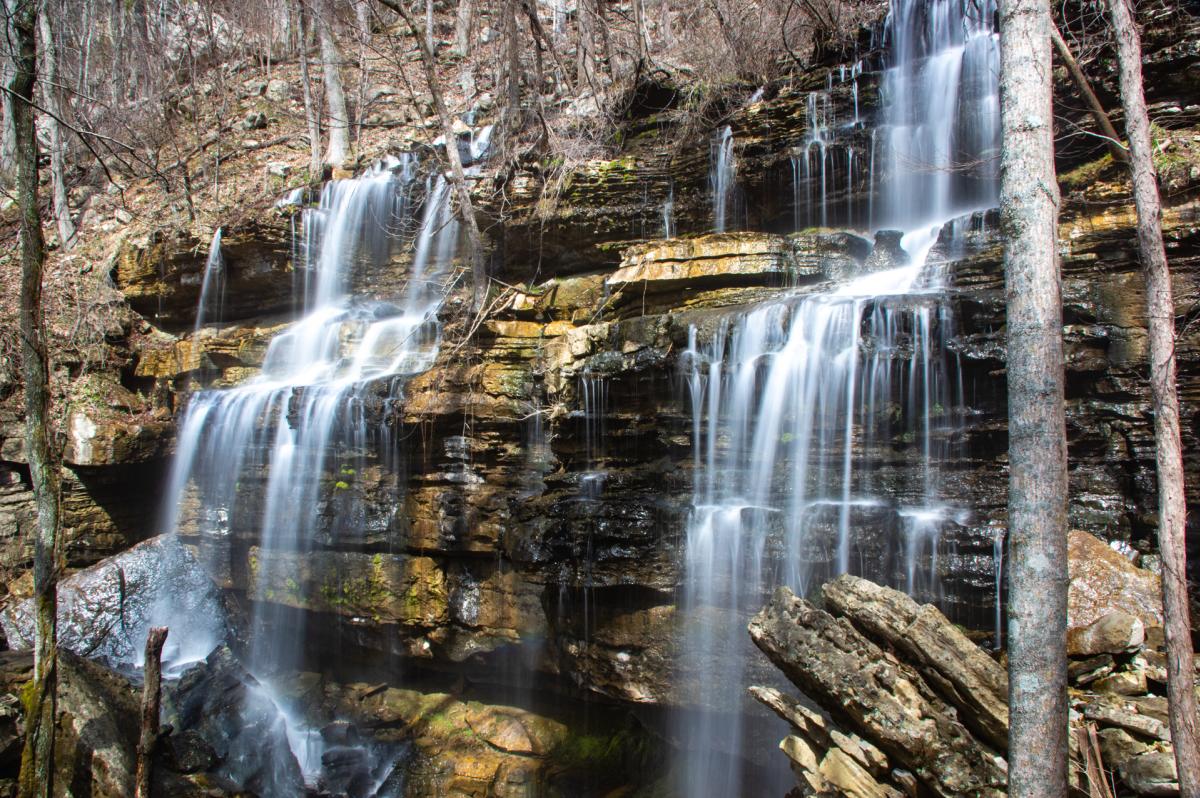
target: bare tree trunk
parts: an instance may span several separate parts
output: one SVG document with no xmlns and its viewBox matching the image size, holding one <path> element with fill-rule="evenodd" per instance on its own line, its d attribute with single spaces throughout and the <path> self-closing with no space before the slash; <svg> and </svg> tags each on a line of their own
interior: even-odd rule
<svg viewBox="0 0 1200 798">
<path fill-rule="evenodd" d="M 456 13 L 455 36 L 455 52 L 461 59 L 469 55 L 473 29 L 473 0 L 458 0 Z"/>
<path fill-rule="evenodd" d="M 425 0 L 425 35 L 426 47 L 429 52 L 436 54 L 436 49 L 434 23 L 434 13 L 433 0 Z"/>
<path fill-rule="evenodd" d="M 148 631 L 145 647 L 143 695 L 141 706 L 141 723 L 137 754 L 135 781 L 135 798 L 151 798 L 153 763 L 159 737 L 159 727 L 161 688 L 161 654 L 168 632 L 167 627 L 152 627 Z"/>
<path fill-rule="evenodd" d="M 520 44 L 518 33 L 516 0 L 502 0 L 500 10 L 502 15 L 501 26 L 501 38 L 504 43 L 503 77 L 504 97 L 501 109 L 498 141 L 501 158 L 507 158 L 510 141 L 519 131 L 521 120 L 521 68 L 519 48 Z"/>
<path fill-rule="evenodd" d="M 643 0 L 632 0 L 633 10 L 633 16 L 636 40 L 636 51 L 639 70 L 644 63 L 647 57 L 647 43 L 644 18 Z"/>
<path fill-rule="evenodd" d="M 49 798 L 53 793 L 54 736 L 57 692 L 56 620 L 58 561 L 59 483 L 57 465 L 52 455 L 48 359 L 42 301 L 42 281 L 45 252 L 38 202 L 38 157 L 33 104 L 37 59 L 36 33 L 38 3 L 28 0 L 10 11 L 10 32 L 13 37 L 15 69 L 10 86 L 16 146 L 17 196 L 21 213 L 20 254 L 22 268 L 20 317 L 26 421 L 26 451 L 37 512 L 33 571 L 36 620 L 33 684 L 25 696 L 25 741 L 21 763 L 18 794 L 23 798 Z"/>
<path fill-rule="evenodd" d="M 321 137 L 319 116 L 314 102 L 308 60 L 308 30 L 304 0 L 299 0 L 297 21 L 300 44 L 300 66 L 304 107 L 310 145 L 310 159 L 309 170 L 311 183 L 320 180 L 322 176 Z"/>
<path fill-rule="evenodd" d="M 454 185 L 459 203 L 459 212 L 467 230 L 471 255 L 474 309 L 481 309 L 485 300 L 487 275 L 482 238 L 479 228 L 457 145 L 452 118 L 444 102 L 437 77 L 434 53 L 426 46 L 426 40 L 412 15 L 404 6 L 403 0 L 378 0 L 381 4 L 396 12 L 404 19 L 420 49 L 421 59 L 435 111 L 439 118 L 446 144 L 445 149 L 451 169 L 451 180 Z"/>
<path fill-rule="evenodd" d="M 1057 250 L 1057 219 L 1059 199 L 1054 161 L 1050 27 L 1052 23 L 1049 0 L 1001 0 L 999 7 L 1001 62 L 1001 227 L 1006 275 L 1009 437 L 1009 493 L 1008 506 L 1010 582 L 1009 625 L 1009 794 L 1017 798 L 1061 798 L 1067 795 L 1068 759 L 1065 629 L 1067 612 L 1066 504 L 1068 492 L 1064 400 L 1061 287 Z"/>
<path fill-rule="evenodd" d="M 1103 106 L 1094 92 L 1089 82 L 1057 27 L 1052 23 L 1052 40 L 1060 58 L 1070 73 L 1078 91 L 1088 104 L 1091 115 L 1101 135 L 1105 136 L 1107 148 L 1115 161 L 1128 164 L 1128 154 L 1121 145 L 1120 138 Z"/>
<path fill-rule="evenodd" d="M 15 167 L 17 155 L 15 124 L 13 110 L 14 101 L 7 92 L 0 92 L 0 186 L 8 187 L 14 184 L 16 179 Z M 6 56 L 0 53 L 0 77 L 7 86 L 13 78 L 13 65 Z M 5 34 L 5 40 L 11 40 L 10 26 L 9 14 L 4 13 L 4 30 L 0 32 Z"/>
<path fill-rule="evenodd" d="M 322 65 L 326 96 L 330 120 L 329 129 L 329 143 L 325 160 L 336 167 L 343 164 L 349 151 L 349 118 L 340 71 L 341 56 L 332 30 L 332 7 L 328 2 L 321 5 L 321 16 L 316 21 L 321 50 Z"/>
<path fill-rule="evenodd" d="M 41 52 L 43 64 L 43 95 L 46 106 L 45 122 L 49 133 L 52 195 L 60 246 L 67 250 L 74 242 L 76 232 L 71 217 L 66 186 L 65 144 L 59 120 L 63 118 L 61 105 L 56 44 L 49 14 L 39 14 L 39 34 L 42 40 Z"/>
<path fill-rule="evenodd" d="M 1154 411 L 1158 492 L 1158 536 L 1162 565 L 1162 584 L 1168 676 L 1169 720 L 1181 795 L 1200 796 L 1200 744 L 1197 733 L 1197 704 L 1193 688 L 1194 670 L 1186 576 L 1186 507 L 1175 355 L 1175 311 L 1171 280 L 1161 230 L 1162 211 L 1152 150 L 1150 123 L 1145 100 L 1141 64 L 1142 52 L 1136 19 L 1128 0 L 1108 0 L 1117 45 L 1120 85 L 1130 149 L 1134 200 L 1137 213 L 1139 250 L 1146 281 L 1151 393 Z"/>
<path fill-rule="evenodd" d="M 457 6 L 455 30 L 455 53 L 460 59 L 460 68 L 459 83 L 464 96 L 470 98 L 475 94 L 476 88 L 473 66 L 473 61 L 469 57 L 474 28 L 474 0 L 459 0 Z"/>
<path fill-rule="evenodd" d="M 586 85 L 591 87 L 597 97 L 599 93 L 593 81 L 593 74 L 595 62 L 594 47 L 594 16 L 588 0 L 578 0 L 577 13 L 578 38 L 576 72 L 576 84 L 581 87 Z"/>
</svg>

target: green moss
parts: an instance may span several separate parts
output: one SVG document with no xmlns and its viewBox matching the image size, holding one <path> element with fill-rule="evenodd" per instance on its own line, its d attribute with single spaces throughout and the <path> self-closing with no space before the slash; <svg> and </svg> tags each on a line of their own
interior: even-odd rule
<svg viewBox="0 0 1200 798">
<path fill-rule="evenodd" d="M 639 728 L 625 728 L 609 734 L 573 734 L 567 737 L 550 752 L 548 759 L 552 767 L 563 772 L 570 779 L 581 777 L 593 782 L 616 783 L 623 781 L 641 781 L 646 773 L 653 772 L 661 766 L 665 757 L 661 742 Z"/>
<path fill-rule="evenodd" d="M 340 490 L 346 490 L 350 488 L 349 483 L 339 480 L 334 485 L 335 489 Z"/>
<path fill-rule="evenodd" d="M 337 584 L 324 583 L 319 590 L 321 597 L 329 607 L 353 609 L 358 612 L 373 611 L 376 622 L 380 620 L 378 610 L 388 603 L 394 595 L 389 587 L 382 556 L 376 553 L 372 558 L 370 569 L 365 576 L 347 579 Z"/>
<path fill-rule="evenodd" d="M 1101 179 L 1114 165 L 1111 154 L 1105 153 L 1102 157 L 1082 165 L 1066 173 L 1059 176 L 1059 181 L 1062 187 L 1071 190 L 1084 189 Z"/>
</svg>

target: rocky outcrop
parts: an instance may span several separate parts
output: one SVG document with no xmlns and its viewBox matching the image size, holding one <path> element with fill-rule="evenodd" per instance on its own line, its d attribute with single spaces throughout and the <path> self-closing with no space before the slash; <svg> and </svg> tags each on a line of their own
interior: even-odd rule
<svg viewBox="0 0 1200 798">
<path fill-rule="evenodd" d="M 185 229 L 169 229 L 127 239 L 117 251 L 113 268 L 116 284 L 134 310 L 155 324 L 169 330 L 182 330 L 194 324 L 210 242 Z M 224 299 L 226 318 L 240 319 L 287 311 L 292 308 L 292 243 L 290 214 L 295 208 L 286 208 L 263 213 L 223 230 L 221 248 L 225 271 Z"/>
<path fill-rule="evenodd" d="M 863 635 L 847 618 L 837 618 L 781 587 L 767 606 L 749 624 L 752 641 L 807 695 L 832 714 L 835 720 L 877 747 L 889 762 L 913 775 L 926 789 L 939 796 L 977 795 L 999 796 L 1004 794 L 1006 762 L 994 748 L 974 737 L 960 721 L 956 709 L 913 668 Z M 828 756 L 818 760 L 812 747 L 822 745 L 821 736 L 805 730 L 814 723 L 804 716 L 804 725 L 793 723 L 807 749 L 793 742 L 793 759 L 810 785 L 831 779 L 822 769 Z M 856 788 L 863 795 L 892 795 L 904 788 L 902 775 L 890 791 L 880 784 L 872 788 L 860 772 L 855 780 L 868 786 Z M 942 621 L 947 630 L 938 636 L 956 648 L 970 643 L 956 639 L 951 624 Z M 856 613 L 861 618 L 880 619 L 858 607 Z M 841 596 L 853 595 L 855 584 L 848 583 Z M 952 691 L 961 697 L 965 678 Z M 995 705 L 994 695 L 977 703 Z M 936 649 L 925 661 L 937 661 Z M 876 769 L 889 774 L 885 764 Z"/>
<path fill-rule="evenodd" d="M 999 749 L 1006 747 L 1008 734 L 1007 675 L 999 665 L 959 631 L 933 605 L 920 605 L 907 595 L 856 577 L 845 575 L 826 584 L 821 591 L 830 612 L 848 620 L 870 638 L 885 644 L 906 662 L 915 667 L 927 683 L 936 686 L 937 692 L 955 706 L 962 721 L 989 744 Z"/>
<path fill-rule="evenodd" d="M 1007 676 L 1002 667 L 930 605 L 921 606 L 902 593 L 850 576 L 842 576 L 823 586 L 824 611 L 782 588 L 749 626 L 751 638 L 817 708 L 813 708 L 771 687 L 750 687 L 753 696 L 790 724 L 793 733 L 779 744 L 801 783 L 803 795 L 845 794 L 872 797 L 924 794 L 1003 794 L 1007 732 Z M 1121 785 L 1137 795 L 1178 795 L 1167 715 L 1165 654 L 1160 626 L 1145 635 L 1141 619 L 1121 612 L 1109 612 L 1085 627 L 1075 627 L 1068 638 L 1073 770 L 1085 790 L 1088 778 L 1105 778 L 1105 772 L 1119 774 Z M 967 761 L 977 762 L 984 771 L 970 771 Z M 996 781 L 965 782 L 986 777 Z"/>
</svg>

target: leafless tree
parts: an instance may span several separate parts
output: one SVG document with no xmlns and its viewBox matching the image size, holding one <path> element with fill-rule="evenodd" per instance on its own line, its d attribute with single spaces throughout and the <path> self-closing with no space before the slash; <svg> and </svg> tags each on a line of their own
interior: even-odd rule
<svg viewBox="0 0 1200 798">
<path fill-rule="evenodd" d="M 1162 566 L 1162 587 L 1168 675 L 1169 720 L 1181 795 L 1200 796 L 1200 744 L 1197 733 L 1197 710 L 1186 576 L 1186 503 L 1175 358 L 1175 310 L 1170 273 L 1162 236 L 1162 211 L 1152 150 L 1151 129 L 1143 88 L 1141 41 L 1130 0 L 1107 0 L 1116 41 L 1121 93 L 1129 145 L 1139 249 L 1146 282 L 1151 394 L 1154 413 L 1158 491 L 1158 537 Z"/>
<path fill-rule="evenodd" d="M 341 56 L 334 34 L 334 18 L 332 2 L 326 0 L 322 4 L 316 23 L 320 45 L 322 69 L 329 119 L 329 142 L 325 160 L 333 166 L 342 166 L 349 152 L 349 117 L 340 70 Z"/>
<path fill-rule="evenodd" d="M 17 197 L 21 215 L 20 230 L 21 291 L 20 330 L 25 401 L 25 446 L 37 513 L 34 544 L 34 587 L 35 615 L 34 678 L 25 698 L 25 741 L 19 779 L 19 795 L 23 798 L 47 798 L 54 794 L 54 745 L 57 692 L 57 597 L 60 493 L 58 465 L 52 449 L 48 355 L 42 295 L 45 254 L 38 191 L 38 148 L 34 124 L 36 74 L 38 59 L 36 37 L 40 0 L 20 0 L 3 4 L 7 29 L 12 37 L 14 69 L 7 93 L 11 96 L 16 148 Z"/>
<path fill-rule="evenodd" d="M 1061 798 L 1067 794 L 1068 728 L 1065 643 L 1067 608 L 1067 468 L 1060 271 L 1057 256 L 1058 192 L 1054 161 L 1050 6 L 1048 0 L 1001 0 L 999 7 L 1001 62 L 1001 224 L 1006 278 L 1009 430 L 1009 709 L 1009 794 L 1021 798 Z"/>
</svg>

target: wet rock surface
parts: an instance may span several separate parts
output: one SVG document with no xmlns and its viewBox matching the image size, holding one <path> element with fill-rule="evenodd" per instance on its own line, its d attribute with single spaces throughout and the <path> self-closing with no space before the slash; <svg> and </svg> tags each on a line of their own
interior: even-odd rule
<svg viewBox="0 0 1200 798">
<path fill-rule="evenodd" d="M 203 655 L 225 635 L 224 604 L 214 584 L 191 551 L 174 538 L 163 536 L 145 542 L 61 581 L 58 587 L 58 640 L 60 647 L 80 656 L 103 660 L 116 667 L 140 666 L 146 633 L 150 626 L 186 620 L 188 634 L 169 639 L 163 657 L 168 664 Z M 0 622 L 10 648 L 23 651 L 32 648 L 35 610 L 33 599 L 9 603 L 0 614 Z M 179 649 L 180 638 L 187 640 L 188 649 Z"/>
</svg>

